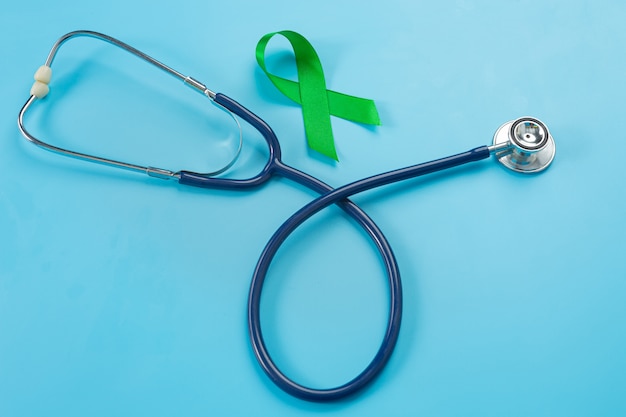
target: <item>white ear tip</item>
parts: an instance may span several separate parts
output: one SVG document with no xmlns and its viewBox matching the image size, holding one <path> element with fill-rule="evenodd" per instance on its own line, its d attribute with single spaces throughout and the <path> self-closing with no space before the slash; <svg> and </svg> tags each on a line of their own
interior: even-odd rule
<svg viewBox="0 0 626 417">
<path fill-rule="evenodd" d="M 41 82 L 48 85 L 51 79 L 52 71 L 50 67 L 45 65 L 44 65 L 40 67 L 39 67 L 37 71 L 35 72 L 34 79 Z"/>
<path fill-rule="evenodd" d="M 49 93 L 49 89 L 48 85 L 51 79 L 52 71 L 50 67 L 45 64 L 37 69 L 34 75 L 35 82 L 31 89 L 31 95 L 32 95 L 38 98 L 43 98 Z"/>
<path fill-rule="evenodd" d="M 46 96 L 49 92 L 49 88 L 47 84 L 43 82 L 39 81 L 35 81 L 35 82 L 32 87 L 30 93 L 34 96 L 38 98 L 42 98 Z"/>
</svg>

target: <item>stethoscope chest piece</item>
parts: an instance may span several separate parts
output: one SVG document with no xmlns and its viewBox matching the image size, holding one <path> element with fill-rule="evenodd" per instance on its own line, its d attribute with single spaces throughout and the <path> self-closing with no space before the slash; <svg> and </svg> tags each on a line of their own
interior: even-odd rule
<svg viewBox="0 0 626 417">
<path fill-rule="evenodd" d="M 494 135 L 493 145 L 498 149 L 494 156 L 505 166 L 514 171 L 522 173 L 534 173 L 539 172 L 547 168 L 553 160 L 555 155 L 555 143 L 545 124 L 539 120 L 531 117 L 523 117 L 503 124 Z"/>
</svg>

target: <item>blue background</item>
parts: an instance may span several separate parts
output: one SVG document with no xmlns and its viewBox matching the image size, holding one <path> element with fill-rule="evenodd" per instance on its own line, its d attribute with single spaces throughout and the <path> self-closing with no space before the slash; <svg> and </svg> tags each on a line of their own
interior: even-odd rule
<svg viewBox="0 0 626 417">
<path fill-rule="evenodd" d="M 468 0 L 416 1 L 216 2 L 192 0 L 166 3 L 112 0 L 105 2 L 13 2 L 3 5 L 0 19 L 2 68 L 0 122 L 0 416 L 262 415 L 413 416 L 626 416 L 626 273 L 624 141 L 626 5 L 623 1 L 480 1 Z M 556 139 L 557 157 L 547 172 L 534 176 L 515 175 L 491 160 L 363 194 L 354 198 L 381 226 L 397 254 L 404 282 L 405 317 L 396 351 L 382 375 L 360 395 L 334 404 L 310 404 L 284 395 L 263 375 L 252 354 L 247 337 L 246 304 L 249 281 L 259 254 L 276 227 L 315 195 L 280 178 L 253 192 L 208 191 L 59 157 L 29 145 L 17 132 L 16 117 L 29 92 L 33 74 L 57 38 L 74 29 L 98 30 L 119 38 L 247 105 L 268 121 L 281 139 L 285 161 L 334 185 L 487 144 L 500 124 L 526 114 L 543 119 Z M 215 139 L 227 137 L 234 127 L 200 97 L 165 74 L 102 42 L 82 38 L 64 45 L 55 61 L 51 96 L 35 105 L 26 122 L 34 134 L 61 146 L 171 169 L 201 169 L 223 150 Z M 296 380 L 319 388 L 345 383 L 369 362 L 383 334 L 388 296 L 381 263 L 364 234 L 333 207 L 313 218 L 288 239 L 271 267 L 261 306 L 268 347 L 281 367 Z M 306 149 L 300 109 L 276 91 L 254 62 L 254 47 L 264 33 L 286 29 L 296 30 L 311 41 L 321 58 L 329 88 L 376 100 L 384 125 L 371 128 L 332 118 L 341 163 L 332 163 Z M 244 128 L 245 148 L 240 163 L 227 175 L 246 176 L 263 165 L 263 143 L 249 128 Z M 286 40 L 274 39 L 268 49 L 268 64 L 275 73 L 296 77 Z"/>
</svg>

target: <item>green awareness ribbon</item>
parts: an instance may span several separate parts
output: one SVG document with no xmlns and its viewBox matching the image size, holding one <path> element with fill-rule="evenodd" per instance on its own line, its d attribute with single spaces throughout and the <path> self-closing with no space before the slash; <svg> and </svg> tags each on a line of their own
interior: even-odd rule
<svg viewBox="0 0 626 417">
<path fill-rule="evenodd" d="M 303 116 L 307 141 L 310 148 L 338 161 L 335 147 L 330 119 L 331 115 L 355 122 L 371 125 L 380 125 L 380 119 L 374 101 L 327 90 L 321 62 L 315 50 L 308 40 L 298 33 L 291 31 L 280 31 L 267 34 L 260 39 L 256 47 L 256 59 L 260 67 L 277 89 L 290 99 L 302 106 Z M 291 44 L 294 52 L 298 77 L 298 83 L 272 74 L 267 70 L 265 63 L 265 49 L 271 38 L 278 34 L 284 36 Z"/>
</svg>

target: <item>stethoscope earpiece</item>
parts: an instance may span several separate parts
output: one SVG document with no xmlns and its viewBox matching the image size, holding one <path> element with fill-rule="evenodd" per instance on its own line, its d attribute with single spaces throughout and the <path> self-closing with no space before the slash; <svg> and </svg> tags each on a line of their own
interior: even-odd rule
<svg viewBox="0 0 626 417">
<path fill-rule="evenodd" d="M 547 168 L 553 160 L 555 155 L 555 143 L 545 124 L 536 118 L 528 117 L 522 117 L 504 124 L 496 131 L 493 141 L 493 146 L 496 150 L 494 154 L 498 161 L 511 170 L 522 173 L 537 173 Z"/>
</svg>

